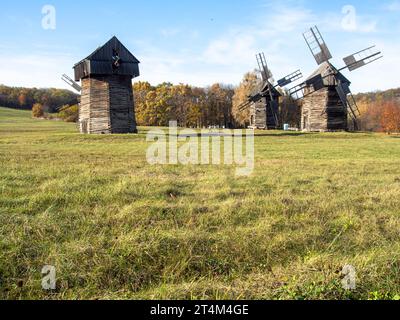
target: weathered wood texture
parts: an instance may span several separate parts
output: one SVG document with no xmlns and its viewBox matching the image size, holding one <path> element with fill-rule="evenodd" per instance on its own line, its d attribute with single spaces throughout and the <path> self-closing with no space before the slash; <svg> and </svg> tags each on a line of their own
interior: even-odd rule
<svg viewBox="0 0 400 320">
<path fill-rule="evenodd" d="M 251 127 L 255 129 L 258 129 L 263 130 L 267 129 L 267 110 L 265 101 L 261 101 L 254 103 L 251 108 L 250 114 L 251 120 Z"/>
<path fill-rule="evenodd" d="M 276 121 L 275 116 L 279 115 L 279 103 L 271 104 L 270 99 L 266 98 L 262 98 L 261 100 L 253 104 L 250 110 L 251 127 L 255 129 L 265 130 L 276 129 Z M 278 99 L 280 98 L 275 98 Z"/>
<path fill-rule="evenodd" d="M 75 76 L 75 80 L 79 81 L 83 78 L 93 75 L 122 75 L 126 76 L 129 75 L 134 78 L 140 76 L 139 67 L 139 61 L 115 36 L 105 44 L 90 55 L 78 63 L 74 66 Z M 115 52 L 117 52 L 120 58 L 120 65 L 118 69 L 114 69 L 112 66 L 112 57 Z"/>
<path fill-rule="evenodd" d="M 348 119 L 347 108 L 344 107 L 334 86 L 328 86 L 305 97 L 302 108 L 301 125 L 302 130 L 307 131 L 323 132 L 348 130 Z"/>
<path fill-rule="evenodd" d="M 74 66 L 76 81 L 81 80 L 82 91 L 81 95 L 79 124 L 81 133 L 98 134 L 131 133 L 137 133 L 132 84 L 132 78 L 139 76 L 139 61 L 123 45 L 115 36 L 111 40 Z"/>
<path fill-rule="evenodd" d="M 99 76 L 82 79 L 82 92 L 80 108 L 80 129 L 81 133 L 98 134 L 128 133 L 137 133 L 133 96 L 131 77 L 127 76 L 116 75 L 114 76 Z"/>
</svg>

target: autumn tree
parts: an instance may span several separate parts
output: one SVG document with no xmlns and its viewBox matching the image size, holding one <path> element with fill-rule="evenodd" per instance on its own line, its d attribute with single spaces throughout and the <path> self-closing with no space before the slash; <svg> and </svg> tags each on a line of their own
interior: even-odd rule
<svg viewBox="0 0 400 320">
<path fill-rule="evenodd" d="M 42 105 L 38 103 L 34 104 L 34 105 L 32 109 L 32 116 L 35 118 L 42 118 L 44 115 L 44 110 Z"/>
<path fill-rule="evenodd" d="M 136 115 L 138 124 L 144 126 L 168 126 L 170 121 L 177 121 L 179 126 L 184 127 L 206 127 L 210 125 L 216 125 L 228 127 L 231 126 L 232 120 L 231 112 L 233 89 L 227 86 L 216 84 L 207 89 L 194 87 L 184 84 L 174 85 L 170 83 L 163 83 L 153 88 L 149 83 L 139 82 L 133 85 L 135 100 Z"/>
<path fill-rule="evenodd" d="M 23 107 L 26 106 L 27 102 L 27 96 L 25 92 L 21 92 L 19 95 L 18 100 L 19 106 Z"/>
<path fill-rule="evenodd" d="M 134 101 L 136 116 L 136 118 L 138 125 L 144 126 L 145 125 L 149 125 L 148 112 L 146 103 L 147 101 L 147 96 L 150 92 L 154 90 L 154 88 L 147 82 L 136 82 L 133 86 L 134 97 Z"/>
<path fill-rule="evenodd" d="M 223 127 L 227 128 L 232 126 L 232 122 L 233 118 L 232 113 L 232 99 L 234 94 L 234 90 L 231 87 L 220 84 L 213 84 L 207 91 L 207 125 Z"/>
<path fill-rule="evenodd" d="M 384 103 L 382 107 L 381 120 L 381 124 L 383 131 L 389 134 L 394 133 L 400 133 L 400 105 L 395 103 L 393 100 L 392 102 L 388 102 Z"/>
<path fill-rule="evenodd" d="M 244 77 L 242 81 L 238 87 L 234 90 L 232 112 L 233 117 L 236 123 L 240 126 L 245 126 L 249 125 L 250 111 L 248 108 L 242 111 L 239 110 L 239 106 L 243 103 L 247 101 L 249 95 L 253 94 L 258 88 L 261 84 L 259 79 L 257 76 L 256 72 L 248 72 Z"/>
<path fill-rule="evenodd" d="M 192 90 L 192 99 L 190 108 L 188 112 L 188 123 L 190 127 L 195 127 L 200 128 L 208 126 L 207 110 L 208 102 L 206 90 L 204 88 L 194 87 Z"/>
</svg>

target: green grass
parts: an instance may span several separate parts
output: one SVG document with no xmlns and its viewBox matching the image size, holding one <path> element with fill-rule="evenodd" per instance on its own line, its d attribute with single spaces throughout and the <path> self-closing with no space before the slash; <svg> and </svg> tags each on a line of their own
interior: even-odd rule
<svg viewBox="0 0 400 320">
<path fill-rule="evenodd" d="M 281 132 L 258 132 L 256 139 L 256 169 L 251 177 L 236 178 L 234 166 L 150 166 L 146 160 L 146 128 L 141 128 L 140 135 L 102 136 L 79 135 L 74 124 L 31 119 L 29 112 L 0 108 L 0 299 L 310 299 L 397 299 L 400 294 L 400 138 L 377 134 L 358 133 L 314 134 L 285 134 Z M 57 267 L 57 291 L 50 293 L 41 290 L 41 268 L 47 264 Z M 347 263 L 357 268 L 357 290 L 350 292 L 342 289 L 340 272 Z"/>
</svg>

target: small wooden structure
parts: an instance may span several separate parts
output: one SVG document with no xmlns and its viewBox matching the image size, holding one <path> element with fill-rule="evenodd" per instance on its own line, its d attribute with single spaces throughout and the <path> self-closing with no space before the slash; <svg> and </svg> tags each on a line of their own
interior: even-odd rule
<svg viewBox="0 0 400 320">
<path fill-rule="evenodd" d="M 264 52 L 256 55 L 257 62 L 261 76 L 260 82 L 262 81 L 257 90 L 247 97 L 247 100 L 242 103 L 238 108 L 239 112 L 241 112 L 249 108 L 250 112 L 250 124 L 249 128 L 254 129 L 267 130 L 278 129 L 280 126 L 280 115 L 279 100 L 282 95 L 278 88 L 281 89 L 291 83 L 303 77 L 301 71 L 299 70 L 277 81 L 276 85 L 271 71 L 268 67 Z"/>
<path fill-rule="evenodd" d="M 79 111 L 79 125 L 81 133 L 98 134 L 137 133 L 132 83 L 132 79 L 140 75 L 139 68 L 139 62 L 117 38 L 115 36 L 103 46 L 99 48 L 86 58 L 81 61 L 74 66 L 75 78 L 76 81 L 81 81 L 81 99 Z"/>
<path fill-rule="evenodd" d="M 307 80 L 314 79 L 320 75 L 320 82 L 311 81 L 308 88 L 305 88 L 305 93 L 306 95 L 303 102 L 301 114 L 301 129 L 304 131 L 326 132 L 333 131 L 343 131 L 348 130 L 348 111 L 347 106 L 344 105 L 337 90 L 337 85 L 338 81 L 347 87 L 352 83 L 339 72 L 328 62 L 324 62 L 319 67 Z"/>
<path fill-rule="evenodd" d="M 250 128 L 256 129 L 265 130 L 277 129 L 277 125 L 278 121 L 277 117 L 279 113 L 279 99 L 281 96 L 280 92 L 274 87 L 266 82 L 260 90 L 261 94 L 260 96 L 260 100 L 254 102 L 250 109 Z"/>
</svg>

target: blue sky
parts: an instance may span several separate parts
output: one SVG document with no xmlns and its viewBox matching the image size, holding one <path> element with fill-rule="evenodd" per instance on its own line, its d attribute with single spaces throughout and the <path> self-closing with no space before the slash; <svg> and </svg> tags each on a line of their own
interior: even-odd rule
<svg viewBox="0 0 400 320">
<path fill-rule="evenodd" d="M 240 82 L 244 73 L 256 67 L 255 53 L 264 52 L 276 79 L 300 68 L 305 75 L 311 74 L 317 66 L 302 37 L 302 33 L 311 26 L 318 25 L 333 55 L 332 63 L 341 67 L 343 57 L 375 43 L 383 52 L 384 59 L 357 71 L 345 74 L 353 83 L 353 92 L 400 87 L 400 64 L 400 0 L 364 1 L 357 0 L 335 1 L 303 0 L 299 1 L 253 0 L 212 0 L 82 1 L 61 1 L 57 0 L 35 1 L 2 1 L 0 8 L 0 83 L 14 86 L 67 87 L 60 79 L 62 73 L 72 74 L 72 66 L 115 35 L 141 60 L 141 76 L 135 80 L 146 80 L 154 84 L 166 81 L 204 86 L 217 82 L 236 85 Z M 42 29 L 43 5 L 52 5 L 56 10 L 56 30 Z"/>
</svg>

